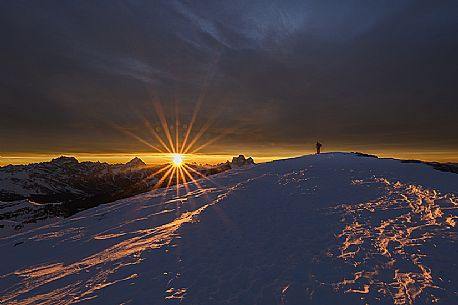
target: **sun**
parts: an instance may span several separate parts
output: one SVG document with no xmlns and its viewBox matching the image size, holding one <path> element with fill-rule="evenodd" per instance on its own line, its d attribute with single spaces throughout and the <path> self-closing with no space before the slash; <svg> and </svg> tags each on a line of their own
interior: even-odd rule
<svg viewBox="0 0 458 305">
<path fill-rule="evenodd" d="M 172 164 L 177 167 L 180 167 L 183 163 L 183 159 L 182 155 L 178 154 L 172 154 Z"/>
<path fill-rule="evenodd" d="M 187 161 L 192 160 L 193 156 L 203 150 L 204 148 L 227 135 L 233 129 L 228 129 L 227 131 L 210 138 L 203 136 L 212 125 L 215 119 L 211 119 L 196 131 L 192 131 L 198 115 L 203 98 L 199 98 L 190 121 L 185 124 L 180 124 L 179 113 L 178 108 L 175 109 L 175 124 L 169 124 L 161 104 L 158 100 L 153 103 L 154 109 L 156 113 L 158 126 L 153 126 L 145 117 L 140 117 L 144 124 L 149 136 L 154 137 L 160 145 L 153 143 L 121 126 L 114 125 L 114 127 L 155 151 L 169 161 L 158 168 L 155 172 L 148 175 L 145 180 L 155 176 L 158 180 L 151 189 L 165 188 L 163 192 L 165 195 L 172 185 L 176 185 L 176 192 L 178 197 L 181 188 L 189 192 L 189 186 L 193 184 L 200 189 L 202 188 L 197 180 L 201 178 L 211 181 L 196 165 L 187 164 Z M 203 143 L 200 142 L 205 138 Z"/>
</svg>

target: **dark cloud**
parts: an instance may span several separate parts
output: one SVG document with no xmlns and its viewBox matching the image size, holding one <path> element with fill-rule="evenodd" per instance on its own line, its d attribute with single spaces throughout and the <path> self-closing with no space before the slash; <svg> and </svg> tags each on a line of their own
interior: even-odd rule
<svg viewBox="0 0 458 305">
<path fill-rule="evenodd" d="M 112 126 L 122 126 L 145 136 L 143 118 L 158 126 L 152 107 L 153 100 L 161 100 L 168 115 L 178 105 L 182 121 L 189 121 L 199 96 L 205 96 L 197 124 L 204 125 L 208 117 L 219 115 L 214 128 L 208 132 L 207 137 L 235 127 L 239 129 L 230 137 L 223 138 L 219 145 L 288 145 L 320 139 L 336 145 L 410 145 L 420 148 L 435 147 L 458 149 L 457 131 L 458 65 L 458 3 L 454 1 L 257 1 L 18 1 L 3 1 L 0 5 L 0 65 L 0 122 L 1 152 L 34 151 L 114 151 L 147 149 Z"/>
</svg>

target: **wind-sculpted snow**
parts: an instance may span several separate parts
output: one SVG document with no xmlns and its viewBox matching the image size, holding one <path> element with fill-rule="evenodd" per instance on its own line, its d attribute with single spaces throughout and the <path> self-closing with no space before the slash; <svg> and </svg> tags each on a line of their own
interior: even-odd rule
<svg viewBox="0 0 458 305">
<path fill-rule="evenodd" d="M 142 217 L 118 222 L 114 219 L 109 221 L 110 226 L 104 230 L 96 227 L 94 232 L 89 233 L 90 224 L 94 219 L 103 220 L 108 214 L 122 213 L 129 203 L 121 201 L 100 209 L 93 217 L 88 211 L 84 216 L 69 220 L 48 230 L 27 234 L 17 238 L 29 242 L 35 242 L 52 241 L 51 248 L 72 246 L 77 258 L 69 263 L 60 262 L 56 263 L 50 262 L 16 270 L 0 277 L 3 283 L 10 279 L 14 284 L 1 292 L 0 303 L 41 304 L 71 304 L 94 299 L 98 291 L 120 282 L 135 279 L 138 275 L 134 273 L 118 276 L 127 267 L 139 264 L 143 261 L 142 253 L 162 248 L 170 244 L 174 238 L 180 238 L 175 233 L 184 223 L 197 221 L 196 216 L 209 206 L 216 203 L 236 187 L 216 189 L 212 187 L 206 188 L 198 188 L 188 192 L 182 196 L 176 196 L 175 189 L 163 194 L 159 193 L 150 195 L 153 202 L 160 202 L 155 204 L 135 206 L 135 211 L 142 213 Z M 90 255 L 84 255 L 95 251 L 91 248 L 87 248 L 86 243 L 92 244 L 97 240 L 112 240 L 111 245 L 101 249 Z M 178 289 L 170 288 L 165 291 L 168 295 L 164 299 L 182 298 L 187 290 L 183 288 Z M 195 205 L 194 200 L 205 195 L 207 200 Z M 72 225 L 73 222 L 80 224 L 84 220 L 84 226 L 77 228 Z M 44 293 L 30 293 L 37 290 L 48 291 Z M 131 229 L 132 225 L 137 223 L 143 224 Z M 63 285 L 54 285 L 67 282 L 71 283 Z M 144 203 L 142 198 L 139 202 Z"/>
<path fill-rule="evenodd" d="M 355 293 L 367 294 L 364 299 L 374 302 L 378 300 L 400 305 L 414 304 L 417 299 L 422 303 L 436 303 L 444 296 L 456 300 L 458 296 L 456 286 L 450 285 L 451 281 L 456 281 L 456 273 L 453 278 L 442 277 L 441 269 L 456 264 L 453 253 L 438 253 L 435 248 L 442 247 L 457 250 L 456 243 L 458 239 L 455 227 L 458 216 L 458 198 L 452 194 L 444 194 L 416 185 L 389 181 L 383 178 L 378 178 L 370 181 L 355 180 L 354 184 L 381 184 L 385 191 L 384 195 L 378 199 L 357 204 L 338 205 L 337 210 L 343 210 L 345 227 L 336 237 L 341 243 L 334 255 L 353 266 L 346 278 L 336 284 L 336 288 Z"/>
<path fill-rule="evenodd" d="M 158 190 L 90 209 L 45 227 L 0 239 L 0 304 L 218 304 L 362 304 L 458 304 L 458 267 L 455 259 L 458 248 L 456 239 L 458 175 L 440 172 L 420 164 L 403 164 L 397 161 L 363 158 L 350 154 L 335 153 L 278 161 L 241 170 L 232 170 L 198 181 L 199 185 L 190 184 L 174 187 L 165 192 Z"/>
</svg>

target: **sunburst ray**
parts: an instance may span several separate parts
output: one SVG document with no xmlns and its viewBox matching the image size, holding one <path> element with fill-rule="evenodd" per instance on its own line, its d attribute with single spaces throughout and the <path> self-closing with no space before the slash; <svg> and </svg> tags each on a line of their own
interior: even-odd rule
<svg viewBox="0 0 458 305">
<path fill-rule="evenodd" d="M 119 130 L 135 139 L 149 148 L 170 158 L 170 162 L 153 173 L 148 175 L 144 180 L 150 180 L 151 178 L 158 177 L 153 187 L 154 189 L 163 188 L 163 197 L 169 190 L 172 185 L 176 185 L 176 193 L 178 198 L 181 185 L 188 193 L 192 182 L 198 189 L 202 189 L 201 184 L 197 181 L 201 178 L 209 181 L 214 182 L 198 170 L 186 164 L 188 158 L 225 136 L 228 132 L 216 136 L 203 143 L 201 141 L 217 120 L 218 115 L 214 114 L 203 125 L 198 126 L 197 121 L 210 84 L 215 72 L 220 53 L 218 53 L 210 64 L 209 69 L 203 79 L 202 86 L 198 96 L 189 122 L 180 131 L 180 111 L 175 99 L 172 101 L 174 111 L 170 112 L 175 116 L 174 124 L 169 125 L 170 119 L 169 120 L 160 101 L 157 97 L 152 97 L 153 101 L 152 105 L 155 113 L 159 127 L 152 123 L 139 113 L 140 120 L 143 124 L 145 129 L 148 133 L 148 138 L 153 139 L 159 146 L 154 145 L 144 138 L 125 128 L 114 126 Z"/>
</svg>

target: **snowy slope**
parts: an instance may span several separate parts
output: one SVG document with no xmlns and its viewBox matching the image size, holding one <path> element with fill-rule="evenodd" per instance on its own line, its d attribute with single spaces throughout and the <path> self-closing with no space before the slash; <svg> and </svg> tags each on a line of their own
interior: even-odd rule
<svg viewBox="0 0 458 305">
<path fill-rule="evenodd" d="M 214 304 L 458 304 L 457 228 L 458 214 L 458 175 L 437 171 L 423 164 L 408 164 L 393 160 L 366 158 L 344 153 L 330 153 L 272 162 L 245 169 L 228 171 L 199 182 L 201 188 L 191 185 L 163 193 L 158 190 L 90 209 L 40 229 L 0 239 L 0 303 L 15 304 Z"/>
</svg>

